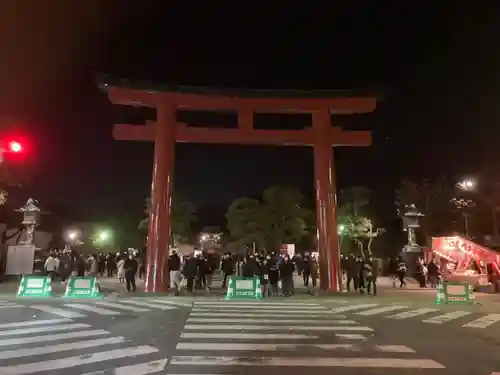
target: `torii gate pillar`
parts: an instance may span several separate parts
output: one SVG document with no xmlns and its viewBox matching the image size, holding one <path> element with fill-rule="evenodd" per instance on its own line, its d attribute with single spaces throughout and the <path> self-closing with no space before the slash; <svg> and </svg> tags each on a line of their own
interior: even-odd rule
<svg viewBox="0 0 500 375">
<path fill-rule="evenodd" d="M 313 112 L 313 119 L 314 143 L 313 147 L 314 157 L 314 166 L 316 193 L 317 237 L 319 255 L 320 277 L 320 286 L 321 290 L 329 290 L 335 292 L 341 291 L 340 258 L 340 252 L 337 228 L 336 207 L 336 186 L 334 164 L 333 157 L 334 153 L 331 142 L 332 125 L 329 111 L 322 111 L 320 112 Z"/>
<path fill-rule="evenodd" d="M 149 216 L 145 278 L 145 292 L 164 292 L 167 288 L 168 272 L 166 268 L 171 240 L 171 205 L 173 189 L 174 160 L 175 148 L 175 132 L 176 114 L 174 106 L 163 105 L 157 109 L 157 121 L 154 125 L 154 159 L 151 192 L 151 210 Z"/>
<path fill-rule="evenodd" d="M 171 87 L 161 91 L 148 88 L 136 89 L 120 86 L 106 87 L 111 101 L 116 104 L 151 107 L 157 109 L 157 121 L 144 126 L 120 124 L 115 125 L 113 135 L 116 140 L 154 141 L 155 146 L 152 188 L 152 206 L 149 219 L 145 292 L 161 292 L 166 290 L 168 283 L 168 266 L 167 262 L 171 240 L 171 207 L 174 167 L 175 142 L 196 143 L 301 146 L 312 146 L 314 154 L 317 216 L 317 233 L 320 269 L 320 289 L 336 292 L 341 291 L 340 256 L 336 214 L 336 188 L 333 148 L 339 146 L 370 146 L 372 133 L 365 131 L 346 131 L 331 125 L 331 114 L 369 113 L 376 108 L 376 98 L 372 96 L 345 96 L 334 93 L 329 97 L 324 97 L 325 91 L 318 96 L 298 97 L 290 97 L 290 93 L 273 93 L 273 97 L 269 97 L 270 92 L 257 93 L 253 90 L 251 95 L 239 95 L 234 93 L 178 87 Z M 215 128 L 211 129 L 190 127 L 176 121 L 176 112 L 179 108 L 191 110 L 234 111 L 238 113 L 238 127 L 234 129 Z M 254 113 L 312 113 L 312 126 L 299 130 L 260 130 L 254 128 Z"/>
</svg>

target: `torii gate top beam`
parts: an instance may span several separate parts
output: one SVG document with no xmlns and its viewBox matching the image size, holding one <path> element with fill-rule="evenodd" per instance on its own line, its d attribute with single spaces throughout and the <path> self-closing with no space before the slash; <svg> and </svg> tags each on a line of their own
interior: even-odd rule
<svg viewBox="0 0 500 375">
<path fill-rule="evenodd" d="M 169 86 L 161 91 L 144 88 L 135 88 L 128 86 L 112 86 L 104 85 L 110 99 L 114 104 L 158 108 L 167 105 L 177 109 L 220 111 L 234 111 L 238 113 L 238 129 L 225 129 L 193 128 L 181 123 L 175 124 L 176 142 L 192 143 L 253 144 L 300 146 L 312 146 L 314 142 L 314 132 L 311 127 L 300 130 L 255 130 L 253 117 L 255 113 L 302 113 L 325 112 L 332 114 L 345 114 L 368 113 L 376 108 L 376 97 L 372 95 L 355 96 L 352 92 L 326 91 L 309 91 L 247 90 L 241 91 Z M 371 131 L 344 131 L 339 127 L 333 127 L 331 133 L 324 136 L 331 138 L 332 146 L 371 146 Z M 116 140 L 154 141 L 154 123 L 144 125 L 118 124 L 114 126 L 113 135 Z"/>
<path fill-rule="evenodd" d="M 327 90 L 259 90 L 248 89 L 240 90 L 206 88 L 177 86 L 168 86 L 157 89 L 147 85 L 123 84 L 104 84 L 110 99 L 114 104 L 137 106 L 156 107 L 167 101 L 179 109 L 210 110 L 229 110 L 233 111 L 248 110 L 255 112 L 269 112 L 276 113 L 289 112 L 293 113 L 310 112 L 321 110 L 328 110 L 333 114 L 348 114 L 371 113 L 376 107 L 377 97 L 373 94 L 359 93 L 349 91 Z"/>
</svg>

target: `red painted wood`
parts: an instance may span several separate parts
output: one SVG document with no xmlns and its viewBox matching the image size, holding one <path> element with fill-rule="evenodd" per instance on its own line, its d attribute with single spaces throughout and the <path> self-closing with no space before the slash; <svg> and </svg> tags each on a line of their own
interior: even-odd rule
<svg viewBox="0 0 500 375">
<path fill-rule="evenodd" d="M 183 124 L 178 123 L 176 126 L 176 142 L 183 143 L 237 144 L 252 145 L 275 145 L 298 146 L 314 146 L 314 136 L 312 128 L 297 131 L 279 130 L 230 129 L 212 128 L 213 129 L 188 127 Z M 371 145 L 371 132 L 367 131 L 345 131 L 338 127 L 333 127 L 330 135 L 323 135 L 330 138 L 331 147 L 340 147 L 344 146 L 355 147 L 365 147 Z M 140 125 L 116 124 L 113 129 L 114 140 L 143 141 L 154 141 L 154 124 Z"/>
<path fill-rule="evenodd" d="M 108 96 L 113 103 L 123 105 L 144 106 L 153 108 L 163 103 L 171 103 L 180 109 L 209 110 L 207 111 L 228 110 L 233 111 L 248 110 L 259 112 L 279 113 L 286 112 L 290 113 L 309 112 L 320 110 L 328 110 L 336 114 L 370 113 L 376 108 L 376 98 L 368 96 L 362 97 L 307 98 L 295 98 L 237 97 L 217 95 L 205 95 L 185 93 L 160 92 L 144 91 L 126 88 L 108 87 Z"/>
<path fill-rule="evenodd" d="M 313 113 L 313 127 L 315 134 L 314 154 L 316 197 L 317 227 L 317 235 L 319 256 L 320 278 L 320 289 L 337 292 L 341 291 L 340 277 L 340 256 L 338 235 L 337 228 L 336 205 L 336 194 L 334 160 L 334 150 L 329 140 L 332 130 L 330 116 L 327 111 L 323 111 Z"/>
<path fill-rule="evenodd" d="M 173 189 L 175 136 L 175 112 L 173 108 L 168 106 L 163 106 L 158 109 L 158 122 L 154 125 L 156 137 L 151 195 L 152 199 L 151 210 L 149 218 L 145 283 L 145 292 L 153 293 L 167 291 L 168 281 L 168 267 L 167 263 L 170 245 L 171 229 L 171 200 Z"/>
</svg>

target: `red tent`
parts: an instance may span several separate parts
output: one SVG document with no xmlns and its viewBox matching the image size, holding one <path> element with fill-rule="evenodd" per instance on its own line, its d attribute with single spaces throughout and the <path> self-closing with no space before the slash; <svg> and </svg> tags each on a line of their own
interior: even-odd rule
<svg viewBox="0 0 500 375">
<path fill-rule="evenodd" d="M 453 236 L 449 237 L 432 237 L 432 253 L 448 261 L 456 263 L 456 267 L 453 274 L 462 274 L 466 276 L 477 275 L 486 275 L 488 264 L 490 264 L 494 275 L 500 275 L 500 253 L 485 247 L 459 236 Z"/>
</svg>

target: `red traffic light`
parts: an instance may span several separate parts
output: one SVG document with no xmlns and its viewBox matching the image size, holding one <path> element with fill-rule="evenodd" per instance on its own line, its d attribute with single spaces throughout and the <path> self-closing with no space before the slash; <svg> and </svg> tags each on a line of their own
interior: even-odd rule
<svg viewBox="0 0 500 375">
<path fill-rule="evenodd" d="M 17 153 L 22 151 L 23 149 L 22 145 L 19 142 L 15 141 L 11 141 L 8 143 L 8 147 L 9 151 Z"/>
</svg>

